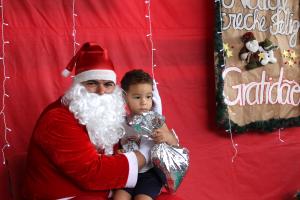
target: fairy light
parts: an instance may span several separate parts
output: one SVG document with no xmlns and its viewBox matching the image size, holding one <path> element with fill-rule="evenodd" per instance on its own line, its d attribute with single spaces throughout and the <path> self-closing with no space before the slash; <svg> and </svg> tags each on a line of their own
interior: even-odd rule
<svg viewBox="0 0 300 200">
<path fill-rule="evenodd" d="M 238 147 L 237 149 L 238 144 L 234 142 L 233 135 L 232 131 L 230 118 L 228 119 L 229 123 L 229 129 L 228 131 L 230 134 L 231 143 L 234 150 L 234 155 L 233 155 L 231 160 L 232 162 L 232 164 L 237 156 L 238 152 Z"/>
<path fill-rule="evenodd" d="M 75 6 L 76 0 L 73 0 L 72 5 L 72 30 L 73 46 L 73 56 L 76 54 L 76 50 L 78 49 L 75 47 L 81 45 L 77 42 L 76 37 L 77 32 L 76 27 L 76 17 L 78 16 L 76 12 L 75 11 Z"/>
<path fill-rule="evenodd" d="M 219 2 L 220 6 L 219 7 L 219 16 L 221 17 L 223 14 L 221 10 L 221 6 L 222 2 L 219 0 L 215 0 L 215 4 L 217 2 Z M 222 17 L 220 20 L 221 20 L 220 26 L 220 30 L 216 32 L 219 34 L 222 34 L 223 26 L 222 19 L 223 21 Z"/>
<path fill-rule="evenodd" d="M 2 147 L 2 150 L 3 164 L 6 164 L 5 153 L 5 149 L 9 147 L 10 147 L 10 145 L 7 138 L 7 134 L 12 131 L 7 125 L 6 117 L 5 112 L 5 108 L 6 106 L 5 101 L 9 96 L 6 92 L 6 82 L 10 77 L 7 76 L 6 72 L 5 53 L 5 45 L 9 44 L 9 41 L 5 40 L 4 29 L 5 31 L 5 26 L 8 26 L 8 23 L 5 23 L 4 20 L 4 7 L 3 0 L 0 1 L 1 15 L 1 22 L 2 32 L 1 36 L 2 42 L 2 57 L 0 57 L 1 63 L 2 61 L 3 70 L 3 74 L 2 88 L 3 92 L 2 99 L 2 107 L 0 113 L 1 116 L 2 114 L 4 129 L 4 137 L 5 143 Z"/>
<path fill-rule="evenodd" d="M 279 128 L 278 131 L 278 138 L 280 142 L 284 143 L 285 142 L 281 137 L 281 130 L 283 130 L 283 128 Z"/>
<path fill-rule="evenodd" d="M 148 31 L 149 31 L 146 35 L 146 36 L 149 40 L 151 51 L 151 66 L 153 82 L 154 82 L 153 87 L 154 91 L 157 91 L 155 92 L 154 93 L 154 98 L 156 98 L 157 102 L 161 102 L 156 105 L 156 112 L 162 114 L 161 98 L 160 98 L 157 87 L 158 83 L 155 78 L 154 70 L 157 66 L 154 62 L 154 54 L 157 49 L 154 47 L 153 36 L 152 28 L 151 11 L 151 0 L 145 0 L 145 4 L 147 12 L 146 11 L 145 17 L 148 21 L 148 27 L 149 25 Z"/>
<path fill-rule="evenodd" d="M 145 3 L 147 9 L 147 13 L 146 13 L 145 17 L 148 21 L 149 28 L 149 32 L 146 36 L 148 37 L 150 43 L 151 51 L 151 59 L 152 75 L 154 81 L 155 79 L 154 72 L 154 68 L 158 65 L 154 64 L 154 53 L 157 49 L 154 46 L 153 37 L 152 28 L 151 11 L 151 0 L 146 0 Z M 157 81 L 156 84 L 158 84 Z"/>
<path fill-rule="evenodd" d="M 237 156 L 238 152 L 238 144 L 234 141 L 232 129 L 230 116 L 228 114 L 228 121 L 229 129 L 225 131 L 228 132 L 229 132 L 230 136 L 231 143 L 234 150 L 234 153 L 231 160 L 232 162 L 232 164 Z M 215 4 L 217 2 L 220 4 L 219 9 L 219 15 L 221 19 L 220 19 L 221 21 L 220 26 L 220 30 L 217 31 L 218 34 L 222 35 L 223 26 L 222 19 L 222 11 L 221 7 L 222 2 L 219 0 L 215 0 Z M 224 59 L 224 63 L 221 64 L 220 67 L 223 68 L 225 67 L 226 59 L 225 54 L 224 45 L 222 45 L 222 49 L 219 50 L 220 54 L 221 52 Z"/>
</svg>

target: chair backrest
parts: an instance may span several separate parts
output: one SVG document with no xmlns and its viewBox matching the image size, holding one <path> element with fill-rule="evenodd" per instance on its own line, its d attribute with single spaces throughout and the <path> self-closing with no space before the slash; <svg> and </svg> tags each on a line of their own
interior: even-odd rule
<svg viewBox="0 0 300 200">
<path fill-rule="evenodd" d="M 6 161 L 7 163 L 8 171 L 9 175 L 10 187 L 13 200 L 21 200 L 23 199 L 21 195 L 22 184 L 24 173 L 25 175 L 26 159 L 27 154 L 26 152 L 22 152 L 8 157 Z"/>
</svg>

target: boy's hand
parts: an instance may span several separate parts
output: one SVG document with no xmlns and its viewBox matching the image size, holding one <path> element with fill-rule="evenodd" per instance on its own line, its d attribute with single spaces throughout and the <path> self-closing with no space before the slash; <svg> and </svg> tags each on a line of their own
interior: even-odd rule
<svg viewBox="0 0 300 200">
<path fill-rule="evenodd" d="M 177 139 L 176 138 L 173 134 L 172 132 L 171 132 L 167 129 L 163 127 L 162 128 L 156 129 L 151 136 L 151 137 L 155 143 L 162 143 L 164 142 L 170 145 L 177 145 L 178 143 Z"/>
</svg>

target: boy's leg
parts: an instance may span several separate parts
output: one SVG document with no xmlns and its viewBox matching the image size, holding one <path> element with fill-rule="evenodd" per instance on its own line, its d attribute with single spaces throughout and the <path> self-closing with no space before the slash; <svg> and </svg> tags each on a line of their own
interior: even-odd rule
<svg viewBox="0 0 300 200">
<path fill-rule="evenodd" d="M 118 190 L 116 190 L 114 191 L 113 200 L 131 200 L 131 196 L 127 191 L 120 189 Z"/>
<path fill-rule="evenodd" d="M 135 188 L 135 191 L 133 196 L 136 197 L 134 200 L 149 200 L 156 199 L 157 197 L 160 193 L 163 186 L 161 179 L 158 177 L 153 168 L 151 168 L 151 169 L 143 173 L 139 174 L 139 176 L 137 184 Z"/>
<path fill-rule="evenodd" d="M 142 194 L 140 194 L 136 196 L 135 195 L 134 200 L 153 200 L 150 196 Z"/>
</svg>

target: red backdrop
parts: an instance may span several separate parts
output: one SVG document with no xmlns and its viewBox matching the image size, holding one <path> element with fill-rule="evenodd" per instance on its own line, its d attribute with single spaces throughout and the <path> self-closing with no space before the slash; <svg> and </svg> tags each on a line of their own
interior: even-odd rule
<svg viewBox="0 0 300 200">
<path fill-rule="evenodd" d="M 231 162 L 234 152 L 229 135 L 225 131 L 215 128 L 215 96 L 213 55 L 214 1 L 208 0 L 151 0 L 151 14 L 154 45 L 156 49 L 154 59 L 157 66 L 154 72 L 163 102 L 163 111 L 169 127 L 173 127 L 179 136 L 182 144 L 188 148 L 191 154 L 190 169 L 176 195 L 168 198 L 186 200 L 202 199 L 207 200 L 225 199 L 230 200 L 286 200 L 291 199 L 296 190 L 300 187 L 300 142 L 299 127 L 281 130 L 281 137 L 284 142 L 280 142 L 278 133 L 246 133 L 233 138 L 238 150 L 235 160 Z M 7 136 L 10 146 L 5 152 L 6 157 L 26 150 L 34 123 L 42 109 L 49 103 L 57 98 L 68 86 L 71 80 L 62 78 L 60 74 L 73 54 L 72 19 L 72 0 L 66 0 L 4 0 L 4 21 L 10 25 L 4 27 L 4 36 L 10 43 L 5 46 L 5 73 L 9 76 L 4 87 L 10 98 L 4 98 L 5 109 L 0 122 L 2 127 L 0 145 L 5 145 L 4 124 L 13 130 Z M 151 51 L 149 41 L 145 34 L 149 33 L 148 20 L 144 17 L 147 12 L 144 0 L 121 1 L 117 0 L 77 0 L 75 5 L 77 38 L 77 42 L 95 41 L 107 48 L 116 67 L 119 78 L 128 70 L 134 68 L 142 68 L 151 73 Z M 0 165 L 0 189 L 1 199 L 10 199 L 10 188 L 7 171 L 8 165 Z M 1 64 L 1 83 L 3 80 L 4 69 Z M 1 86 L 0 98 L 4 90 Z"/>
</svg>

